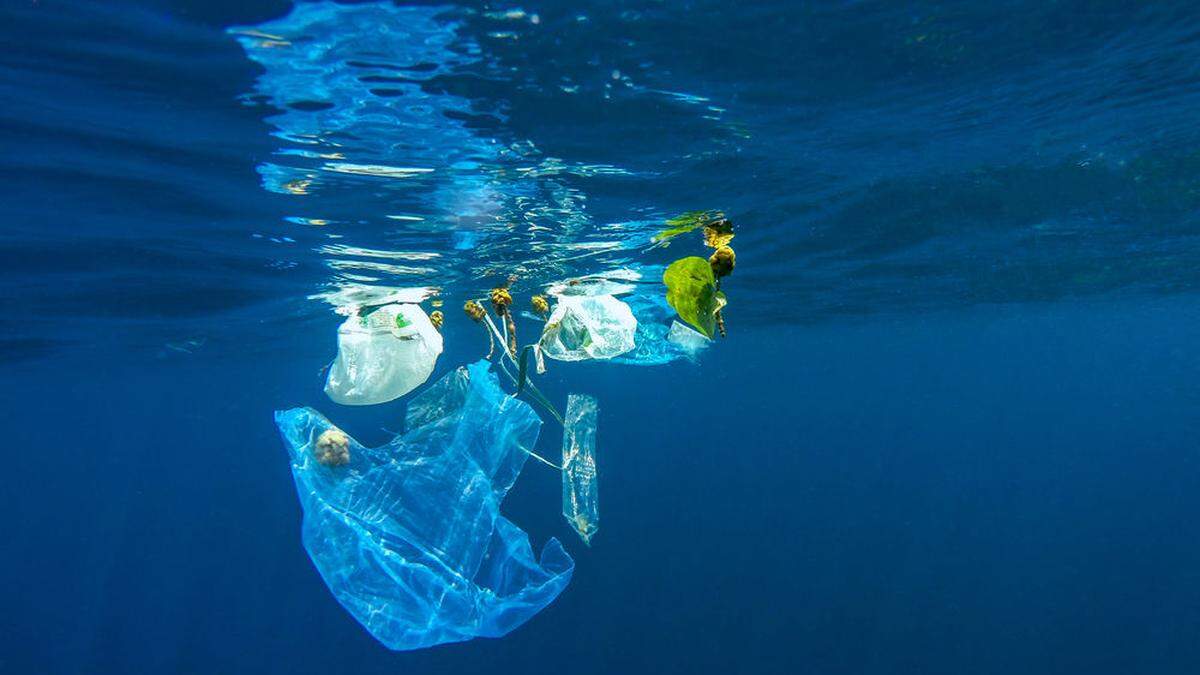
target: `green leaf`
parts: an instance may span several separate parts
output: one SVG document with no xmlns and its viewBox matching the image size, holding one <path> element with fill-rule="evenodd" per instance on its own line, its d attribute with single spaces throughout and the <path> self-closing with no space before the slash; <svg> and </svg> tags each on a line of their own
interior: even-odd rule
<svg viewBox="0 0 1200 675">
<path fill-rule="evenodd" d="M 517 390 L 516 395 L 520 395 L 523 392 L 527 378 L 528 370 L 528 354 L 532 349 L 533 345 L 528 345 L 521 350 L 518 366 Z"/>
<path fill-rule="evenodd" d="M 397 314 L 395 317 L 395 324 L 398 329 L 402 329 L 413 324 L 406 319 L 405 319 L 403 315 Z"/>
<path fill-rule="evenodd" d="M 698 211 L 688 211 L 666 221 L 667 228 L 662 230 L 652 238 L 654 242 L 659 243 L 666 241 L 679 235 L 693 231 L 707 224 L 715 219 L 721 218 L 722 214 L 717 211 Z"/>
<path fill-rule="evenodd" d="M 663 280 L 667 288 L 666 300 L 683 320 L 711 339 L 716 329 L 715 313 L 726 304 L 724 293 L 716 290 L 715 279 L 707 259 L 693 256 L 680 259 L 671 264 L 664 272 Z"/>
</svg>

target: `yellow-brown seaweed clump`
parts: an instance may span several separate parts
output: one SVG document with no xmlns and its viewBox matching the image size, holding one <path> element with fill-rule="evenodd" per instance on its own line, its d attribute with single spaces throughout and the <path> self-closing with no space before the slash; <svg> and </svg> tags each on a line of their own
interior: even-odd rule
<svg viewBox="0 0 1200 675">
<path fill-rule="evenodd" d="M 512 298 L 510 293 L 505 287 L 493 288 L 490 294 L 490 299 L 497 314 L 503 315 L 512 303 Z"/>
<path fill-rule="evenodd" d="M 466 302 L 464 305 L 464 311 L 468 317 L 477 322 L 481 321 L 485 315 L 485 309 L 479 302 L 472 300 Z"/>
<path fill-rule="evenodd" d="M 512 295 L 506 287 L 496 287 L 490 293 L 490 299 L 497 314 L 503 319 L 506 329 L 508 340 L 508 352 L 515 359 L 517 354 L 517 339 L 515 322 L 510 311 L 512 303 Z M 511 276 L 509 282 L 514 281 Z"/>
<path fill-rule="evenodd" d="M 314 446 L 314 453 L 318 462 L 326 466 L 341 466 L 349 463 L 350 459 L 349 444 L 349 437 L 339 429 L 327 429 L 318 438 Z"/>
<path fill-rule="evenodd" d="M 734 269 L 736 260 L 735 251 L 728 245 L 719 247 L 710 257 L 709 262 L 714 275 L 718 279 L 730 275 Z"/>
<path fill-rule="evenodd" d="M 443 325 L 444 321 L 444 314 L 440 310 L 436 310 L 430 313 L 430 320 L 433 326 L 440 331 Z"/>
<path fill-rule="evenodd" d="M 550 311 L 547 299 L 544 296 L 536 295 L 531 298 L 531 305 L 533 310 L 536 314 L 544 316 Z"/>
<path fill-rule="evenodd" d="M 704 226 L 703 231 L 705 244 L 711 248 L 718 249 L 729 244 L 734 237 L 733 226 L 732 222 L 726 218 L 722 217 L 711 221 Z"/>
</svg>

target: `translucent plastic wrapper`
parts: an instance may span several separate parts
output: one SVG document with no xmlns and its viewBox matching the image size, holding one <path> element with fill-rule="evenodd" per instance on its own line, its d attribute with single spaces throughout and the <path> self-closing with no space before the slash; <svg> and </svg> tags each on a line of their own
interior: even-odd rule
<svg viewBox="0 0 1200 675">
<path fill-rule="evenodd" d="M 550 539 L 537 560 L 526 533 L 500 514 L 500 503 L 518 475 L 538 437 L 541 422 L 528 404 L 505 395 L 484 361 L 446 376 L 454 381 L 430 391 L 459 392 L 466 381 L 465 396 L 450 395 L 438 405 L 428 398 L 420 416 L 421 423 L 382 447 L 366 448 L 333 428 L 329 421 L 309 407 L 276 413 L 276 420 L 290 455 L 291 466 L 303 512 L 303 545 L 333 595 L 374 637 L 391 649 L 407 650 L 480 637 L 500 637 L 522 624 L 555 599 L 569 581 L 575 564 L 556 539 Z M 332 435 L 348 447 L 335 466 L 318 461 L 321 443 Z"/>
<path fill-rule="evenodd" d="M 598 508 L 598 485 L 595 458 L 595 442 L 598 407 L 597 401 L 592 396 L 571 394 L 568 398 L 564 424 L 562 471 L 563 481 L 563 516 L 588 545 L 598 530 L 599 519 Z"/>
<path fill-rule="evenodd" d="M 443 418 L 462 408 L 470 391 L 470 378 L 468 369 L 460 366 L 428 387 L 409 401 L 406 409 L 405 430 L 412 430 Z"/>
<path fill-rule="evenodd" d="M 542 353 L 551 358 L 564 361 L 576 361 L 592 359 L 611 359 L 635 348 L 635 335 L 638 322 L 627 304 L 610 295 L 591 296 L 560 296 L 547 322 L 540 342 Z"/>
<path fill-rule="evenodd" d="M 409 393 L 430 378 L 443 347 L 442 337 L 418 304 L 390 304 L 373 311 L 365 317 L 351 316 L 338 328 L 338 354 L 329 371 L 325 392 L 335 402 L 347 405 L 369 405 L 387 402 Z"/>
<path fill-rule="evenodd" d="M 673 318 L 675 314 L 660 293 L 630 296 L 628 302 L 637 320 L 636 349 L 615 359 L 617 363 L 646 366 L 661 365 L 682 359 L 695 361 L 699 355 L 711 342 L 708 338 Z"/>
<path fill-rule="evenodd" d="M 689 359 L 695 360 L 699 353 L 710 345 L 711 340 L 706 336 L 678 321 L 673 321 L 666 337 L 667 341 Z"/>
</svg>

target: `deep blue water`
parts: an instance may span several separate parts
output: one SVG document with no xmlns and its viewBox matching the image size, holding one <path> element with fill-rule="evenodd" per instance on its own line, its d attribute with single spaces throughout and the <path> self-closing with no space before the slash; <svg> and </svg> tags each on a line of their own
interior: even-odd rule
<svg viewBox="0 0 1200 675">
<path fill-rule="evenodd" d="M 1200 14 L 1191 3 L 1052 2 L 548 2 L 517 4 L 10 1 L 0 10 L 0 407 L 6 414 L 0 672 L 377 673 L 1200 673 L 1200 385 Z M 555 364 L 539 384 L 556 401 L 582 390 L 600 399 L 601 533 L 585 549 L 561 519 L 558 474 L 530 462 L 504 507 L 540 546 L 553 535 L 565 541 L 578 566 L 569 588 L 543 612 L 510 635 L 398 654 L 382 648 L 335 602 L 301 547 L 299 503 L 271 411 L 312 404 L 365 442 L 382 443 L 400 422 L 405 402 L 349 409 L 326 399 L 320 370 L 334 356 L 338 309 L 365 293 L 433 287 L 445 301 L 447 343 L 437 373 L 480 357 L 487 347 L 457 307 L 515 273 L 521 297 L 569 276 L 641 270 L 634 295 L 660 293 L 655 266 L 704 250 L 695 237 L 649 247 L 663 220 L 684 210 L 722 208 L 737 224 L 738 270 L 726 281 L 728 334 L 692 365 Z M 559 430 L 547 423 L 539 449 L 554 454 Z"/>
</svg>

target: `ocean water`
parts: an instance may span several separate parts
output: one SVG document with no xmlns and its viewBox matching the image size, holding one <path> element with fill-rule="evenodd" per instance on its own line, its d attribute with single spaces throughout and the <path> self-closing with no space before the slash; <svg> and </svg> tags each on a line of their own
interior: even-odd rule
<svg viewBox="0 0 1200 675">
<path fill-rule="evenodd" d="M 1200 14 L 1190 2 L 531 2 L 515 4 L 8 0 L 0 5 L 0 400 L 5 422 L 0 673 L 1001 673 L 1186 674 L 1200 671 L 1200 151 Z M 697 359 L 655 366 L 553 363 L 537 385 L 561 405 L 571 391 L 597 397 L 601 526 L 587 548 L 560 516 L 560 476 L 530 461 L 503 507 L 539 547 L 558 536 L 576 561 L 574 579 L 558 599 L 512 634 L 402 653 L 385 650 L 332 597 L 301 546 L 299 503 L 272 411 L 311 404 L 365 443 L 383 443 L 403 420 L 405 400 L 360 409 L 333 404 L 321 390 L 343 312 L 391 293 L 424 293 L 444 302 L 446 346 L 434 377 L 486 354 L 485 338 L 458 308 L 510 277 L 520 306 L 548 284 L 588 274 L 618 278 L 636 299 L 662 296 L 661 267 L 680 256 L 708 254 L 697 233 L 653 246 L 665 219 L 692 209 L 722 209 L 736 224 L 737 271 L 725 281 L 727 333 Z M 553 456 L 560 432 L 547 421 L 538 450 Z M 537 335 L 537 323 L 519 318 L 523 339 Z"/>
</svg>

